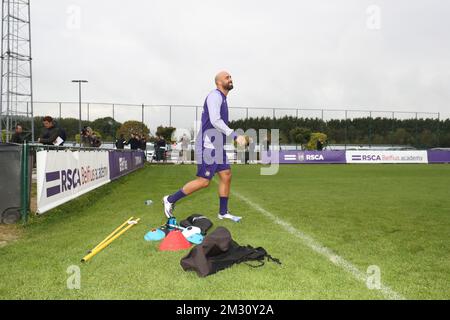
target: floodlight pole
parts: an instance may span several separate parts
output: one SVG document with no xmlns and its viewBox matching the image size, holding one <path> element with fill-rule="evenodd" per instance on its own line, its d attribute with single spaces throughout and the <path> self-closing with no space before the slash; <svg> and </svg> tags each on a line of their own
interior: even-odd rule
<svg viewBox="0 0 450 320">
<path fill-rule="evenodd" d="M 82 129 L 81 118 L 81 85 L 82 83 L 86 83 L 89 81 L 85 80 L 72 80 L 73 83 L 78 83 L 79 87 L 79 125 L 80 143 L 79 142 L 81 148 L 81 133 Z"/>
</svg>

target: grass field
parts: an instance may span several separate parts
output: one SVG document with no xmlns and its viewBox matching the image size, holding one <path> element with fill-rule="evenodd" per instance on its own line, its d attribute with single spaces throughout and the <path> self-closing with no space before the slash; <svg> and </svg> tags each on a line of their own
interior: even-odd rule
<svg viewBox="0 0 450 320">
<path fill-rule="evenodd" d="M 33 218 L 30 224 L 20 229 L 20 239 L 0 248 L 0 299 L 329 299 L 385 299 L 393 297 L 411 299 L 450 299 L 450 165 L 283 165 L 276 176 L 260 176 L 260 166 L 233 166 L 232 194 L 229 207 L 233 213 L 244 217 L 240 224 L 217 220 L 218 204 L 216 184 L 179 202 L 175 211 L 178 221 L 196 212 L 208 215 L 216 227 L 222 225 L 228 228 L 238 243 L 264 247 L 270 254 L 283 262 L 281 266 L 269 262 L 263 267 L 254 269 L 244 265 L 237 265 L 206 278 L 199 278 L 195 273 L 182 271 L 179 261 L 187 252 L 158 252 L 156 243 L 144 242 L 143 237 L 150 227 L 164 223 L 161 200 L 163 195 L 175 191 L 195 174 L 194 166 L 165 166 L 147 165 L 145 168 L 55 209 L 44 216 Z M 141 223 L 130 230 L 86 264 L 79 263 L 85 253 L 130 216 L 141 217 Z M 370 265 L 379 268 L 383 290 L 369 289 L 364 280 Z M 73 264 L 81 269 L 81 290 L 67 289 L 68 268 Z M 151 207 L 143 205 L 147 198 L 155 201 Z"/>
</svg>

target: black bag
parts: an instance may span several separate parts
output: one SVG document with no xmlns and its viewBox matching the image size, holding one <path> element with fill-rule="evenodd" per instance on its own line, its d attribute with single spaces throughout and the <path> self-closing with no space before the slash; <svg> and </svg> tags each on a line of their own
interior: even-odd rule
<svg viewBox="0 0 450 320">
<path fill-rule="evenodd" d="M 183 220 L 180 223 L 181 226 L 186 228 L 190 226 L 194 226 L 200 228 L 203 235 L 206 235 L 207 231 L 213 226 L 213 223 L 206 217 L 202 215 L 198 214 L 194 214 Z"/>
<path fill-rule="evenodd" d="M 272 257 L 267 253 L 265 249 L 260 247 L 256 248 L 249 246 L 241 246 L 233 240 L 229 231 L 223 227 L 219 227 L 205 238 L 201 244 L 194 247 L 185 257 L 181 259 L 180 264 L 185 271 L 196 271 L 201 278 L 215 273 L 226 268 L 230 267 L 234 264 L 242 263 L 243 262 L 253 267 L 259 267 L 264 265 L 264 259 L 266 258 L 279 264 L 282 264 L 279 260 Z M 250 261 L 255 261 L 259 264 L 254 265 L 247 263 Z"/>
</svg>

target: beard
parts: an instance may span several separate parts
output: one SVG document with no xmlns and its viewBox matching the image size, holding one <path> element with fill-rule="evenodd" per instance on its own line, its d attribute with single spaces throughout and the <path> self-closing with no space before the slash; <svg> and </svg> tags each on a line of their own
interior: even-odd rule
<svg viewBox="0 0 450 320">
<path fill-rule="evenodd" d="M 234 87 L 232 83 L 229 83 L 227 87 L 227 91 L 228 89 L 229 91 L 233 89 Z"/>
</svg>

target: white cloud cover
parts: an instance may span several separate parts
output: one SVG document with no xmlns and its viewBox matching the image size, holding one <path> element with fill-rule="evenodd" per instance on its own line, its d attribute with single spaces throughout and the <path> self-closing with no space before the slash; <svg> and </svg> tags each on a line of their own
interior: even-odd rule
<svg viewBox="0 0 450 320">
<path fill-rule="evenodd" d="M 206 95 L 213 87 L 213 78 L 216 72 L 223 69 L 229 70 L 234 79 L 235 88 L 228 98 L 231 106 L 371 109 L 376 110 L 407 110 L 423 112 L 440 112 L 442 117 L 450 117 L 448 107 L 450 99 L 450 44 L 448 40 L 450 27 L 450 3 L 444 0 L 382 1 L 346 0 L 295 1 L 237 0 L 222 1 L 208 0 L 131 0 L 127 2 L 115 0 L 41 0 L 32 2 L 33 54 L 34 88 L 35 100 L 77 101 L 77 91 L 70 79 L 85 78 L 90 81 L 84 88 L 84 98 L 88 101 L 157 104 L 178 104 L 201 105 Z M 367 11 L 372 5 L 380 10 L 380 29 L 369 29 L 367 24 L 372 15 Z M 194 114 L 177 109 L 174 113 L 174 119 L 190 117 Z M 140 109 L 129 112 L 122 111 L 119 115 L 140 118 Z M 107 110 L 91 108 L 91 117 L 106 115 Z"/>
</svg>

